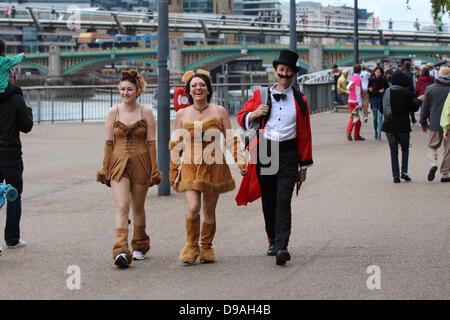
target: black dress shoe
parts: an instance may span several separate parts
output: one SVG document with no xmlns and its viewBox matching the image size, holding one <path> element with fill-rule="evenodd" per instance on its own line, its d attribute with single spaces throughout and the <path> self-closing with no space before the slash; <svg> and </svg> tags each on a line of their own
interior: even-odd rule
<svg viewBox="0 0 450 320">
<path fill-rule="evenodd" d="M 393 181 L 393 183 L 400 183 L 400 181 L 401 183 L 400 178 L 394 178 Z"/>
<path fill-rule="evenodd" d="M 441 180 L 442 183 L 446 182 L 450 182 L 450 177 L 442 177 Z"/>
<path fill-rule="evenodd" d="M 407 175 L 409 174 L 402 173 L 401 175 L 401 179 L 405 180 L 406 182 L 410 182 L 412 179 Z"/>
<path fill-rule="evenodd" d="M 288 261 L 292 258 L 287 250 L 278 250 L 278 251 L 276 254 L 276 265 L 285 265 L 286 261 Z"/>
<path fill-rule="evenodd" d="M 365 141 L 366 139 L 361 136 L 357 136 L 359 137 L 355 138 L 355 141 Z"/>
<path fill-rule="evenodd" d="M 277 252 L 275 245 L 274 241 L 273 243 L 272 241 L 269 245 L 269 247 L 267 251 L 267 256 L 275 256 Z"/>
<path fill-rule="evenodd" d="M 349 134 L 347 134 L 347 139 L 348 141 L 352 141 L 353 139 L 351 135 Z"/>
</svg>

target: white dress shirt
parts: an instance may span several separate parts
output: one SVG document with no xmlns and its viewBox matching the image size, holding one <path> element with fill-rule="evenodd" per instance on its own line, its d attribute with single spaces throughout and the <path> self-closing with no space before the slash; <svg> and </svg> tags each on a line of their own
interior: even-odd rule
<svg viewBox="0 0 450 320">
<path fill-rule="evenodd" d="M 275 90 L 276 82 L 269 90 L 272 105 L 270 111 L 270 116 L 264 127 L 264 137 L 265 139 L 279 142 L 288 140 L 295 139 L 297 135 L 296 122 L 296 111 L 295 100 L 292 87 L 287 88 L 284 92 L 279 92 Z M 286 99 L 278 101 L 271 95 L 275 93 L 281 94 L 282 93 L 286 94 Z M 247 115 L 245 125 L 247 129 L 251 126 Z"/>
</svg>

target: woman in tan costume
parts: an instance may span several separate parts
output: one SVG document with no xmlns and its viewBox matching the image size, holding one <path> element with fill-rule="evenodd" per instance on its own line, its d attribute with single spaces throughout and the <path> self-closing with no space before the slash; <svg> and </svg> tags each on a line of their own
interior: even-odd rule
<svg viewBox="0 0 450 320">
<path fill-rule="evenodd" d="M 146 226 L 145 199 L 149 187 L 161 183 L 161 174 L 158 170 L 155 141 L 156 122 L 152 110 L 138 103 L 137 99 L 145 90 L 146 85 L 145 80 L 134 70 L 122 72 L 119 86 L 120 94 L 123 102 L 117 106 L 110 109 L 107 115 L 105 124 L 106 136 L 103 166 L 101 170 L 97 172 L 97 181 L 111 187 L 116 207 L 115 222 L 116 240 L 112 252 L 114 263 L 120 268 L 127 268 L 133 259 L 142 260 L 150 248 L 150 239 L 145 230 Z M 130 204 L 133 211 L 133 220 L 134 227 L 131 245 L 133 253 L 130 252 L 128 245 L 128 229 Z"/>
<path fill-rule="evenodd" d="M 225 136 L 226 146 L 234 157 L 242 175 L 246 174 L 247 168 L 237 136 L 233 135 L 229 118 L 225 107 L 210 104 L 212 93 L 212 87 L 209 72 L 197 69 L 197 73 L 190 71 L 184 75 L 182 80 L 186 83 L 185 91 L 189 96 L 190 106 L 182 109 L 177 112 L 172 136 L 169 147 L 171 151 L 170 172 L 170 184 L 178 192 L 186 192 L 187 208 L 186 222 L 187 242 L 179 257 L 180 262 L 190 265 L 195 263 L 198 257 L 201 263 L 211 263 L 216 261 L 216 256 L 212 243 L 216 229 L 215 211 L 220 193 L 224 193 L 235 189 L 235 184 L 221 147 L 221 135 Z M 200 213 L 201 205 L 203 205 L 203 223 L 200 227 Z M 178 169 L 181 161 L 180 173 Z M 201 242 L 199 247 L 199 237 Z M 180 159 L 183 154 L 182 162 Z"/>
</svg>

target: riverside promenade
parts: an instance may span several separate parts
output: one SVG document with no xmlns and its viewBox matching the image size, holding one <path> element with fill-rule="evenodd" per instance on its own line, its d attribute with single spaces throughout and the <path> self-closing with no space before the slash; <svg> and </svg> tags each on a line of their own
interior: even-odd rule
<svg viewBox="0 0 450 320">
<path fill-rule="evenodd" d="M 311 115 L 314 167 L 308 170 L 307 180 L 292 202 L 292 232 L 289 248 L 292 258 L 284 267 L 276 266 L 274 257 L 266 256 L 267 245 L 260 200 L 243 207 L 237 207 L 234 200 L 237 189 L 220 197 L 217 209 L 217 233 L 214 241 L 218 262 L 185 267 L 178 264 L 178 256 L 185 243 L 185 194 L 157 197 L 157 188 L 150 188 L 146 203 L 148 227 L 152 248 L 144 261 L 133 261 L 130 268 L 121 270 L 114 266 L 111 255 L 114 238 L 114 205 L 111 190 L 95 181 L 95 174 L 103 160 L 104 123 L 75 123 L 35 124 L 31 133 L 22 136 L 24 156 L 24 182 L 21 236 L 27 243 L 26 248 L 14 250 L 5 248 L 4 241 L 0 241 L 5 252 L 0 258 L 0 299 L 207 299 L 450 299 L 450 247 L 450 184 L 440 182 L 440 175 L 432 182 L 427 182 L 426 153 L 428 136 L 417 127 L 413 128 L 410 153 L 410 183 L 393 184 L 391 175 L 389 149 L 384 134 L 382 143 L 374 141 L 371 115 L 367 124 L 363 124 L 361 133 L 368 141 L 347 142 L 345 131 L 349 114 L 326 112 Z M 81 272 L 78 290 L 70 285 L 74 267 Z M 232 173 L 238 186 L 241 179 L 236 165 L 231 165 Z M 5 228 L 5 207 L 0 210 L 0 230 Z"/>
</svg>

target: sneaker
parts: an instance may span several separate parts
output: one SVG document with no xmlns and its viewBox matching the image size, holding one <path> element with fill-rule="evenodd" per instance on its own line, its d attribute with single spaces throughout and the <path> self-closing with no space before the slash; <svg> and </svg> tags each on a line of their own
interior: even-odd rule
<svg viewBox="0 0 450 320">
<path fill-rule="evenodd" d="M 19 239 L 19 242 L 16 244 L 11 246 L 7 246 L 9 250 L 10 249 L 13 249 L 22 248 L 26 246 L 26 242 L 22 240 Z"/>
<path fill-rule="evenodd" d="M 3 253 L 3 249 L 0 245 L 0 257 Z"/>
<path fill-rule="evenodd" d="M 442 175 L 441 182 L 450 182 L 450 175 L 447 173 Z"/>
<path fill-rule="evenodd" d="M 117 255 L 114 262 L 117 267 L 122 268 L 120 269 L 127 268 L 129 265 L 128 260 L 126 254 L 122 253 L 122 254 Z"/>
<path fill-rule="evenodd" d="M 365 141 L 366 139 L 361 136 L 359 136 L 355 138 L 355 141 Z"/>
<path fill-rule="evenodd" d="M 430 168 L 428 176 L 428 181 L 433 181 L 435 177 L 435 174 L 438 168 L 437 166 L 434 166 Z"/>
<path fill-rule="evenodd" d="M 410 182 L 412 179 L 407 175 L 409 174 L 403 173 L 401 175 L 401 179 L 405 180 L 406 182 Z"/>
<path fill-rule="evenodd" d="M 138 251 L 133 251 L 133 259 L 136 260 L 144 260 L 145 256 L 145 255 Z"/>
<path fill-rule="evenodd" d="M 394 178 L 393 181 L 393 183 L 400 183 L 401 182 L 400 178 Z"/>
<path fill-rule="evenodd" d="M 347 139 L 348 141 L 352 141 L 353 139 L 350 134 L 347 134 Z"/>
</svg>

